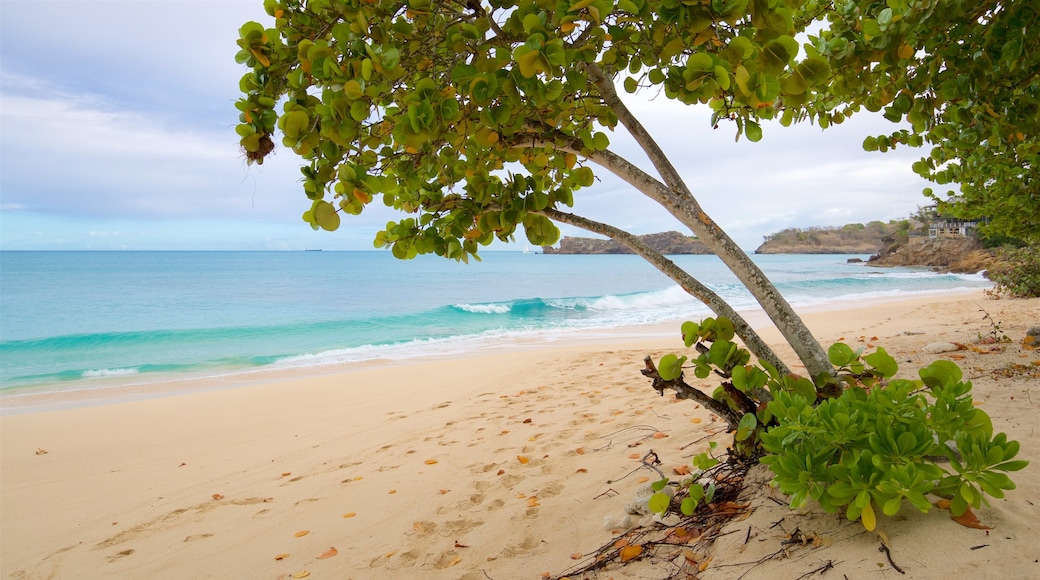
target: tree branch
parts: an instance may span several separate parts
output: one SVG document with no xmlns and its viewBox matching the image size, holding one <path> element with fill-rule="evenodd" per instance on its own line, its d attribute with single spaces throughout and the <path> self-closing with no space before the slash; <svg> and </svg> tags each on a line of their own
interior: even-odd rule
<svg viewBox="0 0 1040 580">
<path fill-rule="evenodd" d="M 616 91 L 612 79 L 594 64 L 586 62 L 583 67 L 599 90 L 604 103 L 613 110 L 619 119 L 647 155 L 663 179 L 665 187 L 641 190 L 664 207 L 681 222 L 692 230 L 731 270 L 759 302 L 803 363 L 813 379 L 821 374 L 834 372 L 825 352 L 790 305 L 768 280 L 761 270 L 703 210 L 677 171 L 649 133 L 621 100 Z"/>
<path fill-rule="evenodd" d="M 783 374 L 789 374 L 789 370 L 783 362 L 761 338 L 742 316 L 713 291 L 637 237 L 624 230 L 577 215 L 553 209 L 547 209 L 537 212 L 551 219 L 610 237 L 627 247 L 647 261 L 678 284 L 688 293 L 707 305 L 716 315 L 729 317 L 733 323 L 735 331 L 752 353 L 774 366 Z"/>
<path fill-rule="evenodd" d="M 647 356 L 644 360 L 645 368 L 640 372 L 652 380 L 652 387 L 663 395 L 666 388 L 674 390 L 677 398 L 694 400 L 721 417 L 727 422 L 729 431 L 737 430 L 739 424 L 740 416 L 723 402 L 716 400 L 685 382 L 682 374 L 678 379 L 668 380 L 661 378 L 657 369 L 651 358 Z"/>
</svg>

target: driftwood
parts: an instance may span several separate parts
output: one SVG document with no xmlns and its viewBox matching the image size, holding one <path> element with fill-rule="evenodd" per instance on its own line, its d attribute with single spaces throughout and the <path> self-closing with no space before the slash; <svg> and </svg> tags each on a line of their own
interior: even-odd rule
<svg viewBox="0 0 1040 580">
<path fill-rule="evenodd" d="M 736 430 L 742 414 L 730 408 L 726 403 L 716 400 L 685 382 L 683 375 L 671 380 L 666 380 L 661 377 L 651 357 L 647 356 L 644 360 L 645 368 L 640 372 L 652 380 L 652 387 L 663 396 L 665 389 L 671 389 L 675 391 L 676 398 L 694 400 L 716 414 L 727 422 L 729 430 Z M 733 391 L 737 390 L 730 386 Z M 752 413 L 754 408 L 752 403 Z"/>
</svg>

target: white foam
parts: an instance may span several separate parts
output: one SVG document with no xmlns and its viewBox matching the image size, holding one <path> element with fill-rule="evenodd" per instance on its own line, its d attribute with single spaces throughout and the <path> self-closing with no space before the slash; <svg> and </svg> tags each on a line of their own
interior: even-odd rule
<svg viewBox="0 0 1040 580">
<path fill-rule="evenodd" d="M 511 310 L 510 304 L 493 303 L 491 304 L 457 304 L 453 307 L 466 312 L 481 314 L 508 314 Z"/>
<path fill-rule="evenodd" d="M 140 373 L 137 368 L 117 368 L 115 369 L 100 369 L 84 371 L 81 376 L 84 378 L 109 377 L 132 375 Z"/>
</svg>

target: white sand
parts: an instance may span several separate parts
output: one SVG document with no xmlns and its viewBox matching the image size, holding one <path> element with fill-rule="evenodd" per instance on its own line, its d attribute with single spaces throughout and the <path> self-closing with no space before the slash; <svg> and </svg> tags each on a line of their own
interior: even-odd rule
<svg viewBox="0 0 1040 580">
<path fill-rule="evenodd" d="M 533 349 L 289 379 L 138 400 L 0 416 L 0 574 L 4 578 L 286 578 L 306 574 L 318 578 L 533 578 L 561 573 L 613 538 L 624 507 L 642 482 L 657 477 L 646 469 L 620 479 L 640 465 L 637 457 L 653 448 L 669 472 L 706 448 L 708 440 L 730 441 L 722 425 L 695 404 L 659 397 L 639 373 L 644 355 L 682 350 L 679 338 L 632 341 L 619 337 L 612 342 Z M 1020 457 L 1033 463 L 1014 477 L 1020 488 L 976 513 L 990 531 L 960 527 L 939 509 L 925 515 L 905 510 L 878 525 L 889 536 L 892 561 L 907 572 L 901 577 L 878 549 L 878 535 L 863 533 L 860 525 L 806 509 L 796 514 L 767 499 L 770 489 L 758 485 L 751 517 L 735 520 L 714 548 L 702 578 L 795 578 L 832 563 L 823 578 L 1040 577 L 1040 476 L 1040 400 L 1037 352 L 1020 345 L 1026 328 L 1040 323 L 1040 300 L 991 300 L 973 293 L 807 313 L 806 321 L 825 345 L 837 339 L 884 346 L 910 374 L 941 355 L 922 355 L 921 346 L 941 339 L 966 343 L 991 330 L 979 307 L 985 308 L 1013 341 L 1000 352 L 952 352 L 976 386 L 976 398 L 993 419 L 994 427 L 1023 443 Z M 647 558 L 599 573 L 600 578 L 660 578 L 675 570 L 669 563 Z M 781 544 L 795 528 L 821 537 L 820 547 Z M 767 342 L 780 344 L 776 331 L 766 331 Z M 777 350 L 791 361 L 787 347 Z"/>
</svg>

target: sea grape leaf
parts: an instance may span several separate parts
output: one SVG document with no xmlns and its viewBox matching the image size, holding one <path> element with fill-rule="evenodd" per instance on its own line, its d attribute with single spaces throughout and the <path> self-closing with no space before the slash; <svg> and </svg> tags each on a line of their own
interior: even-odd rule
<svg viewBox="0 0 1040 580">
<path fill-rule="evenodd" d="M 658 365 L 658 371 L 661 378 L 667 381 L 678 379 L 682 374 L 682 364 L 687 360 L 687 356 L 678 357 L 677 355 L 669 353 L 662 356 Z"/>
<path fill-rule="evenodd" d="M 883 376 L 887 378 L 894 376 L 898 369 L 898 365 L 895 359 L 886 352 L 884 348 L 879 347 L 875 352 L 863 357 L 863 360 L 870 365 Z"/>
<path fill-rule="evenodd" d="M 748 439 L 757 427 L 758 423 L 757 418 L 754 413 L 745 413 L 739 422 L 737 432 L 735 438 L 738 441 L 742 441 Z"/>
<path fill-rule="evenodd" d="M 655 513 L 663 513 L 667 511 L 669 507 L 671 498 L 667 493 L 657 492 L 648 500 L 648 508 Z"/>
<path fill-rule="evenodd" d="M 837 367 L 842 367 L 847 365 L 853 361 L 856 357 L 856 353 L 851 347 L 844 343 L 833 343 L 828 350 L 828 358 L 833 365 Z"/>
</svg>

